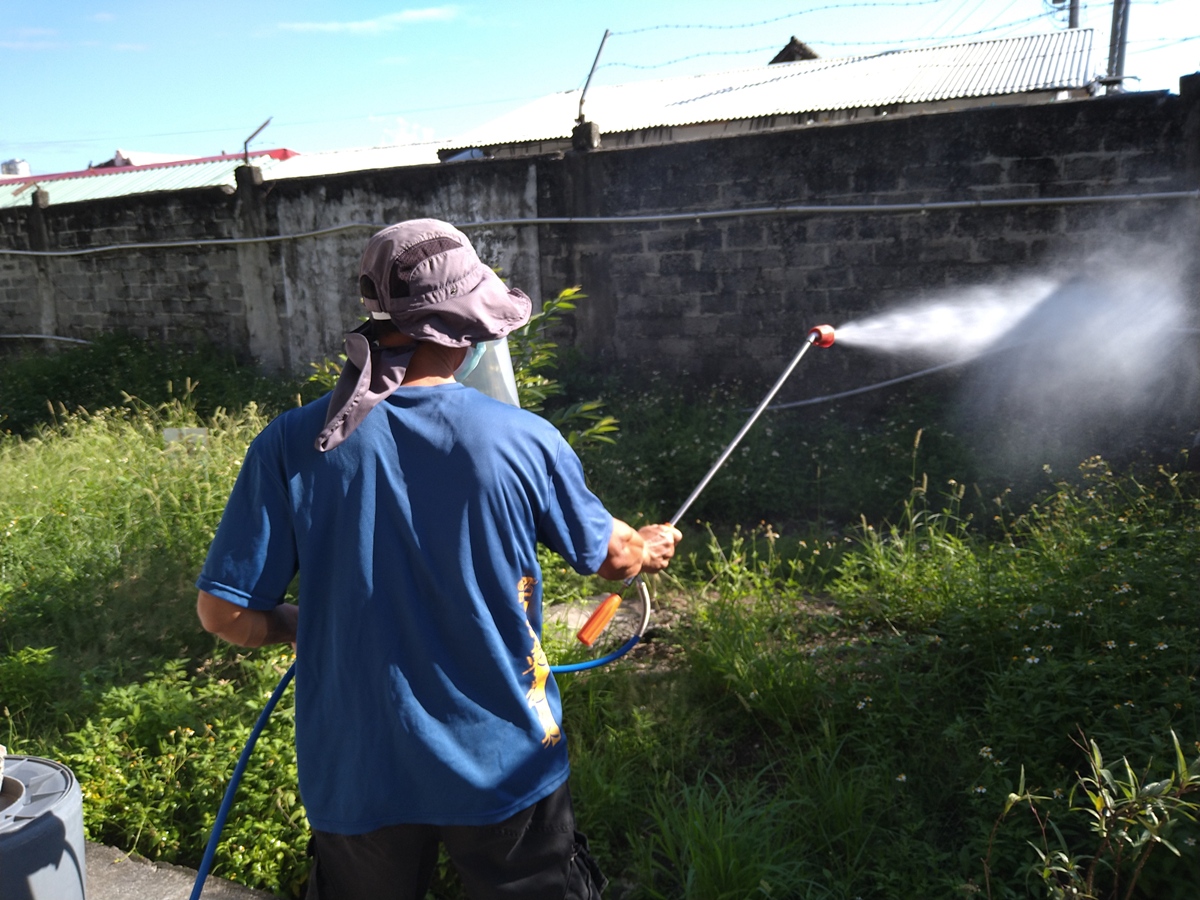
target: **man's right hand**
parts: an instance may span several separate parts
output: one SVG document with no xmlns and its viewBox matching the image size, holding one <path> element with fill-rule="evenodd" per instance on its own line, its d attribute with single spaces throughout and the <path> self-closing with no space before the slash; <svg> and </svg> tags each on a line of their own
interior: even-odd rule
<svg viewBox="0 0 1200 900">
<path fill-rule="evenodd" d="M 636 531 L 626 523 L 615 518 L 606 559 L 597 572 L 601 577 L 615 581 L 624 581 L 643 572 L 648 573 L 660 571 L 667 567 L 682 536 L 681 532 L 672 525 L 647 525 Z"/>
<path fill-rule="evenodd" d="M 637 530 L 643 541 L 643 548 L 641 572 L 652 573 L 665 569 L 674 555 L 676 547 L 683 537 L 681 531 L 669 524 L 643 526 Z"/>
</svg>

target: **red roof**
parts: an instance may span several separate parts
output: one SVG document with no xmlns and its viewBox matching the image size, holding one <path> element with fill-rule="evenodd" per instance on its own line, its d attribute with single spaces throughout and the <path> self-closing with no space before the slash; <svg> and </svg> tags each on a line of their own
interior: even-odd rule
<svg viewBox="0 0 1200 900">
<path fill-rule="evenodd" d="M 240 152 L 199 158 L 153 163 L 142 165 L 92 167 L 84 170 L 44 175 L 28 175 L 0 178 L 0 185 L 26 183 L 32 184 L 62 179 L 112 175 L 120 174 L 124 172 L 166 168 L 230 160 L 243 159 L 248 155 Z M 248 158 L 267 156 L 277 160 L 285 160 L 297 155 L 298 151 L 282 148 L 254 151 L 249 152 Z"/>
</svg>

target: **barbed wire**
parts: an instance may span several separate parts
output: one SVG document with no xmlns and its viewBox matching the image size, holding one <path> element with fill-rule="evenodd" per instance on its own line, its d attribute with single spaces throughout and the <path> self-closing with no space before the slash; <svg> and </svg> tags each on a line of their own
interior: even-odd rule
<svg viewBox="0 0 1200 900">
<path fill-rule="evenodd" d="M 612 36 L 624 36 L 660 30 L 684 30 L 688 29 L 707 30 L 732 30 L 750 28 L 770 24 L 805 15 L 821 12 L 856 8 L 907 7 L 925 6 L 943 2 L 945 0 L 908 0 L 904 2 L 897 0 L 890 2 L 875 0 L 875 2 L 858 2 L 833 4 L 799 11 L 768 19 L 752 22 L 727 25 L 687 24 L 665 24 L 612 32 Z"/>
<path fill-rule="evenodd" d="M 598 69 L 611 67 L 616 68 L 640 69 L 640 70 L 661 68 L 690 60 L 704 57 L 745 55 L 755 53 L 764 53 L 779 49 L 777 43 L 770 46 L 740 50 L 714 51 L 699 52 L 660 63 L 652 64 L 638 64 L 622 62 L 613 62 L 600 65 Z"/>
<path fill-rule="evenodd" d="M 764 53 L 777 48 L 778 44 L 744 50 L 706 51 L 696 53 L 655 64 L 639 64 L 624 62 L 603 63 L 597 68 L 624 68 L 646 70 L 663 68 L 693 59 L 716 56 L 729 56 Z M 904 50 L 904 45 L 918 43 L 946 43 L 947 37 L 917 37 L 879 41 L 826 41 L 813 39 L 805 42 L 811 45 L 841 47 L 869 47 L 888 46 Z M 1016 27 L 1058 14 L 1059 10 L 1052 10 L 1026 18 L 970 32 L 954 35 L 952 40 L 974 37 Z M 703 26 L 654 26 L 654 28 L 681 27 L 707 27 Z M 905 4 L 863 4 L 868 5 L 909 5 Z M 844 8 L 839 6 L 821 8 Z"/>
</svg>

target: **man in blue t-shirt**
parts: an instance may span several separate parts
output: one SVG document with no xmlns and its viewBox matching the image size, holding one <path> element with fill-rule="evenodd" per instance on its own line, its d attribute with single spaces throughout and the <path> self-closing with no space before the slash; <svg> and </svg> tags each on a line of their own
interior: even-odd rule
<svg viewBox="0 0 1200 900">
<path fill-rule="evenodd" d="M 199 579 L 198 613 L 204 628 L 242 647 L 291 642 L 297 647 L 296 735 L 301 793 L 312 825 L 314 864 L 307 896 L 330 900 L 388 897 L 423 898 L 443 843 L 472 898 L 598 898 L 604 881 L 573 821 L 559 694 L 540 644 L 542 591 L 536 544 L 546 544 L 579 572 L 619 580 L 666 567 L 682 535 L 669 524 L 635 529 L 611 516 L 587 487 L 578 458 L 548 422 L 457 382 L 481 342 L 498 339 L 528 321 L 532 304 L 480 262 L 465 235 L 444 222 L 424 218 L 392 226 L 371 237 L 360 265 L 360 292 L 372 319 L 346 338 L 347 362 L 332 394 L 274 419 L 251 444 Z M 282 603 L 287 587 L 299 572 L 299 603 Z"/>
</svg>

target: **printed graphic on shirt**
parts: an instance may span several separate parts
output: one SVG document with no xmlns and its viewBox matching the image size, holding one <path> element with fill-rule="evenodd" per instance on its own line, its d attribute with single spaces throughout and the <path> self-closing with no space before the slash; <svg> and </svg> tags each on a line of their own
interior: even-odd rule
<svg viewBox="0 0 1200 900">
<path fill-rule="evenodd" d="M 545 733 L 541 745 L 548 747 L 556 745 L 562 738 L 561 730 L 553 715 L 546 697 L 545 686 L 550 673 L 548 661 L 537 635 L 526 618 L 526 622 L 532 642 L 531 653 L 525 658 L 530 667 L 522 674 L 533 674 L 532 685 L 526 695 L 529 706 L 534 710 Z M 525 575 L 517 583 L 518 598 L 527 614 L 536 579 Z"/>
</svg>

